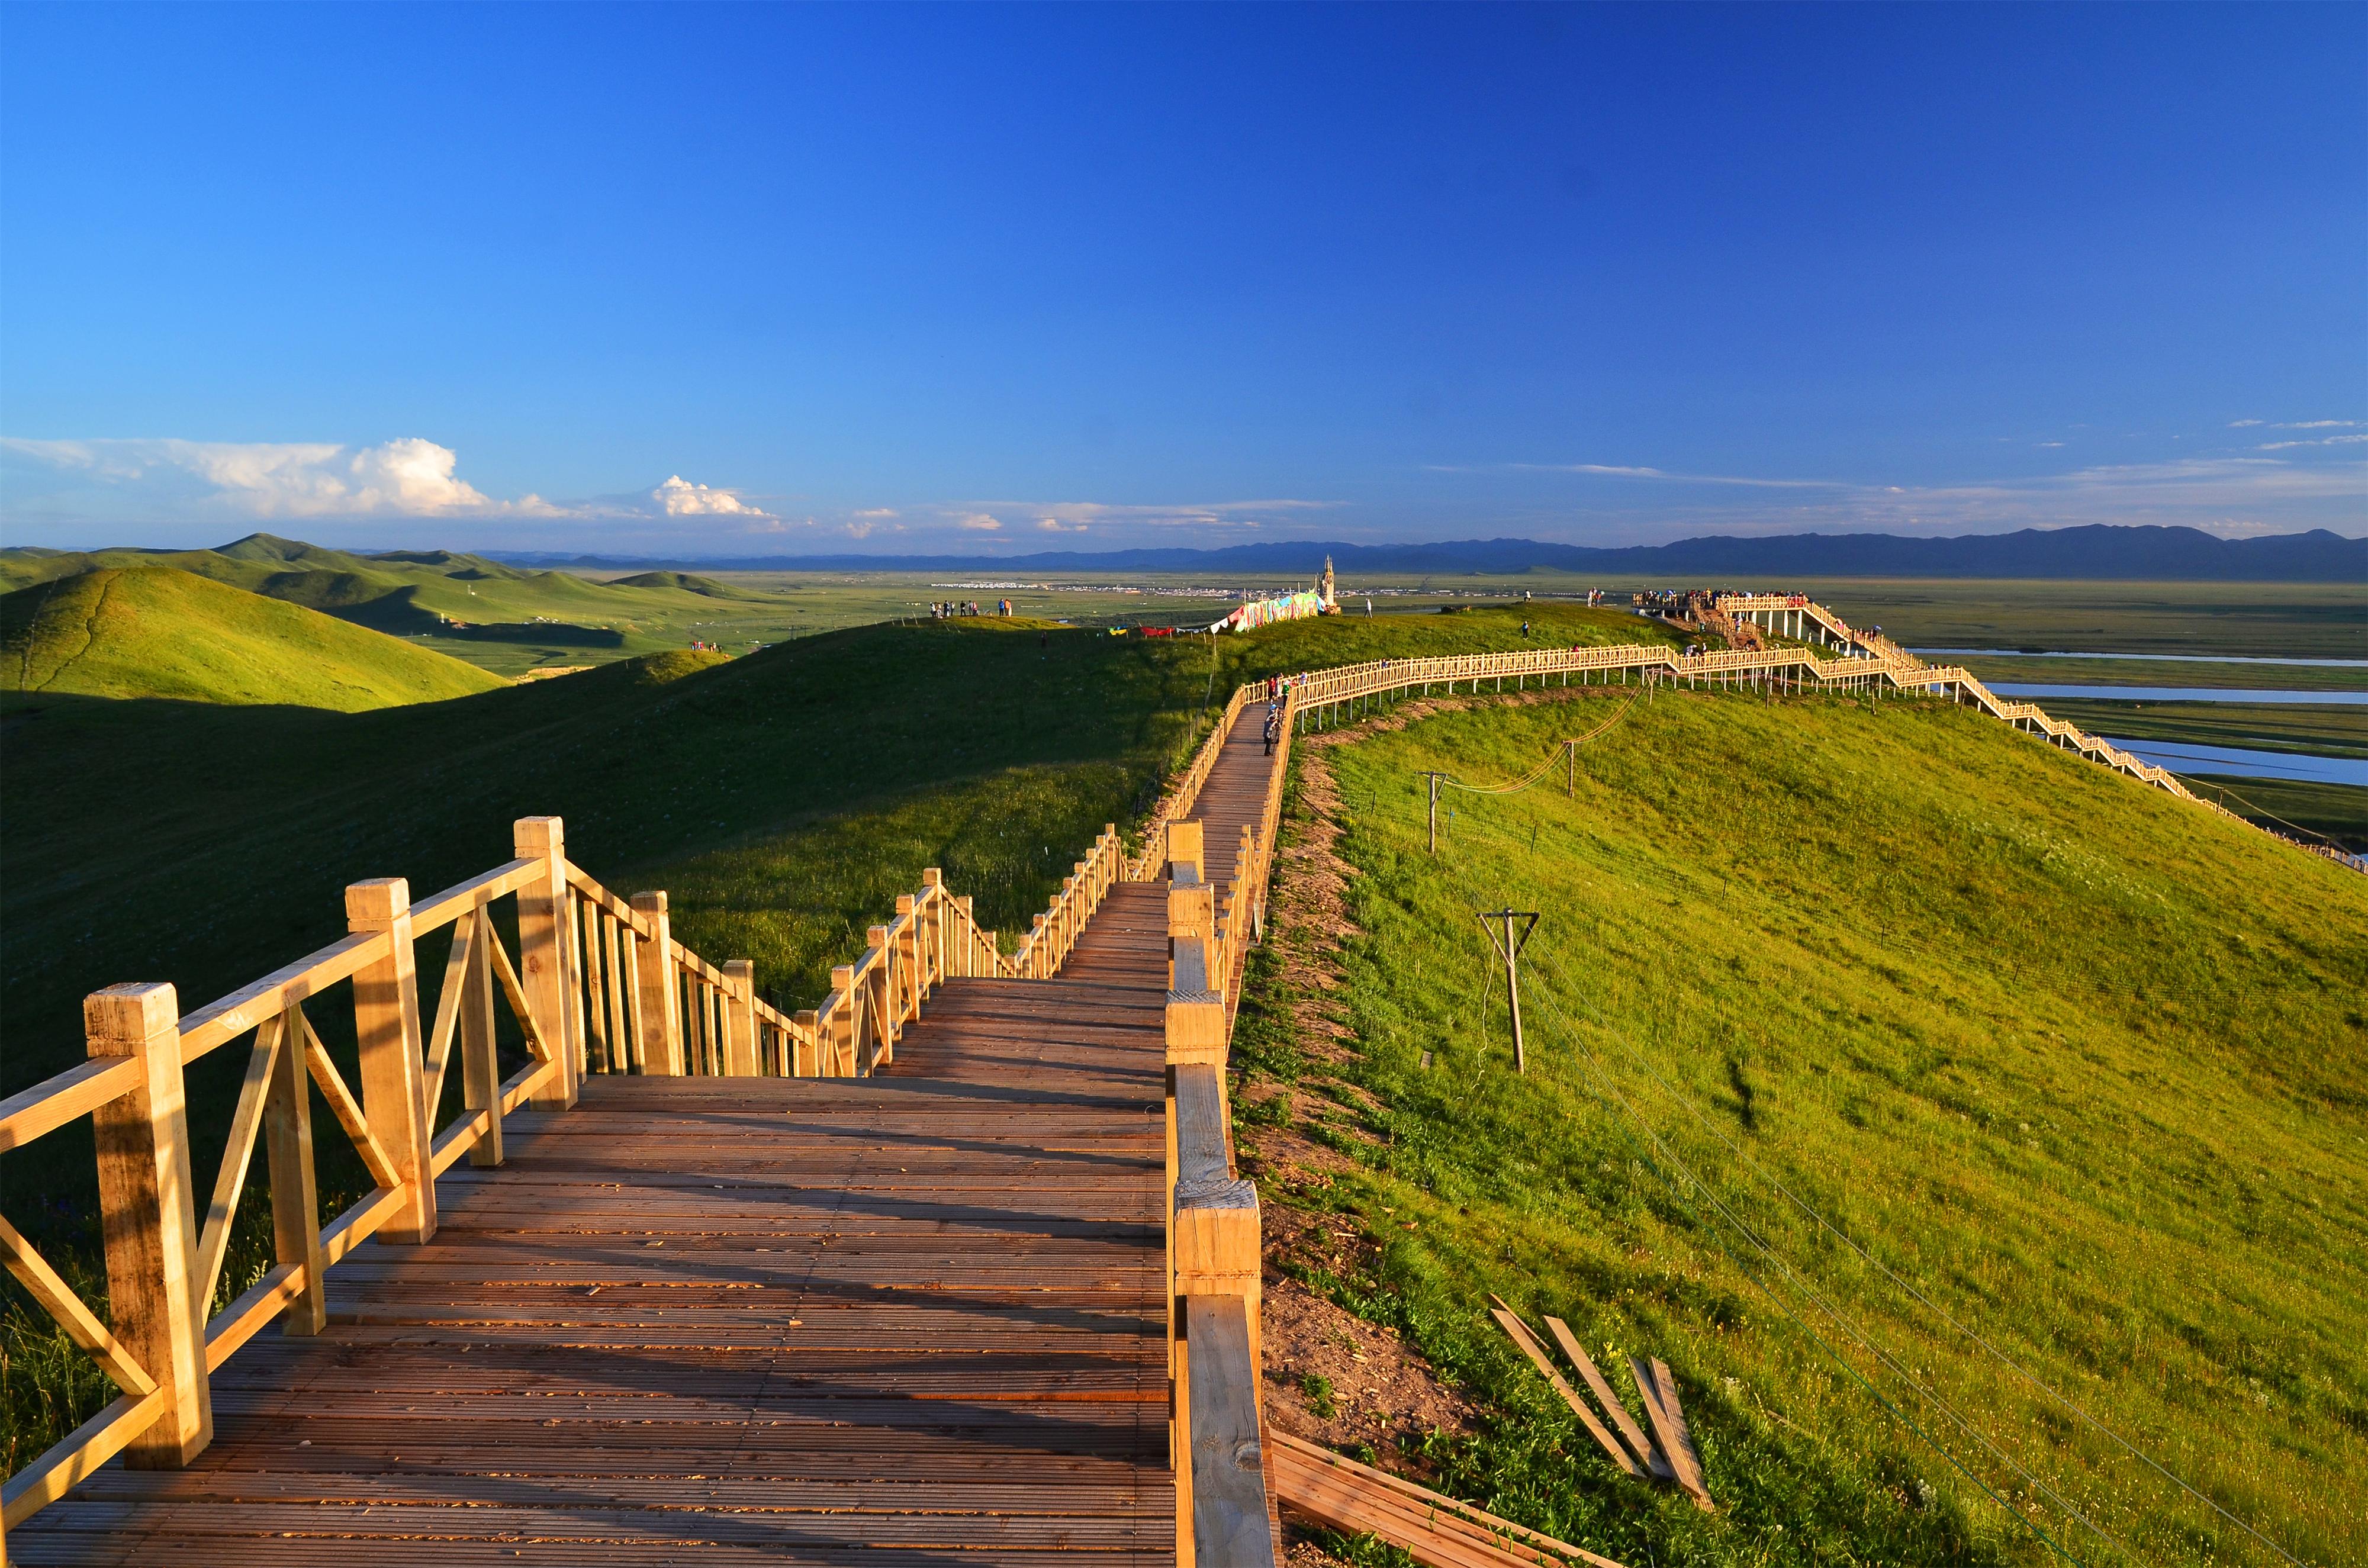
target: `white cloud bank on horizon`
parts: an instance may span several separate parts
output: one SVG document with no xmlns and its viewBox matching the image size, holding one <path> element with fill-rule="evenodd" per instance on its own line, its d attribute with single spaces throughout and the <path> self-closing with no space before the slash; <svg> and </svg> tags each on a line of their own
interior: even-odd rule
<svg viewBox="0 0 2368 1568">
<path fill-rule="evenodd" d="M 472 517 L 590 521 L 729 517 L 751 525 L 775 525 L 779 520 L 737 491 L 670 476 L 649 491 L 557 504 L 530 492 L 511 501 L 491 498 L 457 475 L 458 455 L 453 449 L 417 437 L 358 448 L 326 443 L 208 442 L 172 438 L 31 439 L 0 437 L 0 454 L 136 494 L 147 505 L 176 505 L 260 520 L 279 518 Z"/>
</svg>

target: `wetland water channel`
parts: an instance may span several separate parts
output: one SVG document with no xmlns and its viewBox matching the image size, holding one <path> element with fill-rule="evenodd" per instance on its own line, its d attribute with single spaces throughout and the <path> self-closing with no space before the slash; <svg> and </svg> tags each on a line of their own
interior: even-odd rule
<svg viewBox="0 0 2368 1568">
<path fill-rule="evenodd" d="M 2194 741 L 2111 734 L 2099 730 L 2111 744 L 2175 773 L 2271 779 L 2368 788 L 2368 760 L 2308 752 L 2223 746 Z M 2345 689 L 2309 689 L 1988 680 L 1989 688 L 2001 697 L 2147 705 L 2163 703 L 2355 708 L 2368 705 L 2368 690 L 2348 683 Z M 2200 666 L 2237 665 L 2351 672 L 2368 668 L 2368 660 L 2199 653 L 2140 653 L 1952 647 L 1914 649 L 1921 656 L 1992 660 L 2074 660 L 2087 665 L 2077 673 L 2111 675 L 2110 665 L 2121 663 Z M 2317 676 L 2333 682 L 2346 677 Z"/>
<path fill-rule="evenodd" d="M 1986 683 L 1991 690 L 2001 696 L 2032 699 L 2078 699 L 2145 702 L 2211 702 L 2241 704 L 2368 706 L 2368 691 L 2329 691 L 2275 688 L 2193 687 L 2079 684 Z"/>
</svg>

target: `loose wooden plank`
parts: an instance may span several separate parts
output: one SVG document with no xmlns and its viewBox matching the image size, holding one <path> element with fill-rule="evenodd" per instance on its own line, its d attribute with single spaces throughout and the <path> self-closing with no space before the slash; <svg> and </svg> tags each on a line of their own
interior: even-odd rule
<svg viewBox="0 0 2368 1568">
<path fill-rule="evenodd" d="M 1499 1303 L 1492 1310 L 1492 1315 L 1541 1374 L 1544 1376 L 1606 1453 L 1624 1473 L 1642 1479 L 1647 1471 L 1592 1412 L 1554 1367 L 1543 1348 L 1531 1334 L 1524 1323 L 1497 1298 L 1490 1298 Z"/>
<path fill-rule="evenodd" d="M 1715 1512 L 1690 1435 L 1676 1406 L 1674 1383 L 1665 1364 L 1656 1359 L 1630 1356 L 1630 1365 L 1655 1434 L 1680 1484 L 1703 1512 Z"/>
<path fill-rule="evenodd" d="M 1639 1428 L 1618 1394 L 1561 1318 L 1549 1314 L 1544 1319 L 1554 1337 L 1600 1404 L 1636 1459 L 1646 1465 L 1656 1480 L 1674 1482 L 1675 1473 L 1652 1443 Z"/>
<path fill-rule="evenodd" d="M 1289 1434 L 1274 1434 L 1269 1440 L 1275 1451 L 1277 1484 L 1285 1506 L 1319 1522 L 1353 1534 L 1373 1534 L 1435 1568 L 1559 1568 L 1575 1562 L 1594 1568 L 1622 1568 L 1615 1561 L 1486 1513 L 1479 1508 L 1364 1465 Z"/>
</svg>

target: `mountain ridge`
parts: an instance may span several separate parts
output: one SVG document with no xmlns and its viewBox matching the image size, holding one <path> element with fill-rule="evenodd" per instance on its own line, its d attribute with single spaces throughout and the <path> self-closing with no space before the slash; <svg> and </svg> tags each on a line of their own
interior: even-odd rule
<svg viewBox="0 0 2368 1568">
<path fill-rule="evenodd" d="M 1343 572 L 1504 574 L 1544 570 L 1604 575 L 2037 578 L 2145 581 L 2368 582 L 2368 539 L 2351 539 L 2326 529 L 2232 540 L 2185 527 L 2089 525 L 2074 528 L 1922 539 L 1884 534 L 1801 534 L 1761 537 L 1704 536 L 1656 546 L 1602 548 L 1507 538 L 1395 545 L 1316 540 L 1263 542 L 1212 549 L 1156 548 L 993 556 L 971 554 L 634 557 L 548 552 L 483 552 L 506 565 L 643 570 L 1172 572 L 1315 574 L 1327 553 Z"/>
</svg>

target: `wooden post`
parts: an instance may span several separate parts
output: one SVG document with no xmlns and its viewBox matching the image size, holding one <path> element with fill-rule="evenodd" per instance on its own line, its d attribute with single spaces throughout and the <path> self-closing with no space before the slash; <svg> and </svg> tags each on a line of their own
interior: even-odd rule
<svg viewBox="0 0 2368 1568">
<path fill-rule="evenodd" d="M 926 978 L 932 983 L 940 983 L 948 977 L 946 960 L 948 922 L 947 897 L 943 890 L 941 870 L 929 867 L 923 871 L 924 896 L 929 905 L 928 919 L 928 935 L 925 947 L 928 956 Z"/>
<path fill-rule="evenodd" d="M 1428 771 L 1425 776 L 1429 782 L 1429 851 L 1435 856 L 1437 848 L 1437 823 L 1440 784 L 1444 775 L 1437 771 Z"/>
<path fill-rule="evenodd" d="M 638 942 L 635 986 L 643 1028 L 643 1070 L 646 1074 L 679 1076 L 686 1071 L 674 952 L 666 892 L 661 891 L 634 893 L 630 903 L 653 928 L 654 935 Z"/>
<path fill-rule="evenodd" d="M 756 1076 L 760 1071 L 756 1046 L 757 1037 L 754 995 L 753 960 L 730 960 L 722 967 L 728 985 L 725 1005 L 726 1016 L 723 1072 L 728 1075 Z"/>
<path fill-rule="evenodd" d="M 1525 1072 L 1525 1051 L 1519 1004 L 1517 962 L 1519 954 L 1533 931 L 1539 918 L 1536 912 L 1515 912 L 1508 908 L 1497 912 L 1484 913 L 1480 916 L 1494 946 L 1504 960 L 1507 971 L 1511 1034 L 1517 1070 Z M 1526 919 L 1527 923 L 1516 940 L 1511 923 L 1517 918 Z M 1494 919 L 1504 922 L 1502 941 L 1498 940 L 1497 930 L 1487 924 Z"/>
<path fill-rule="evenodd" d="M 900 1024 L 905 1018 L 918 1019 L 927 987 L 926 951 L 921 930 L 922 915 L 915 895 L 899 895 L 895 902 L 895 913 L 906 927 L 899 948 L 902 971 L 899 1008 Z"/>
<path fill-rule="evenodd" d="M 464 1110 L 485 1112 L 488 1124 L 471 1147 L 469 1159 L 475 1167 L 498 1166 L 503 1159 L 501 1076 L 495 1047 L 491 949 L 496 938 L 488 904 L 481 900 L 473 908 L 473 937 L 458 1002 Z"/>
<path fill-rule="evenodd" d="M 872 1039 L 868 1061 L 860 1062 L 860 1071 L 869 1073 L 883 1062 L 892 1061 L 895 1038 L 894 956 L 887 926 L 867 927 L 867 947 L 879 955 L 867 982 L 866 1007 Z"/>
<path fill-rule="evenodd" d="M 211 1441 L 212 1422 L 201 1316 L 206 1305 L 191 1299 L 198 1240 L 180 1054 L 176 991 L 169 983 L 113 985 L 85 999 L 87 1053 L 92 1059 L 131 1057 L 142 1066 L 139 1086 L 95 1109 L 93 1119 L 112 1331 L 134 1358 L 170 1394 L 156 1422 L 124 1449 L 127 1466 L 144 1469 L 180 1468 L 195 1458 Z"/>
<path fill-rule="evenodd" d="M 959 943 L 961 957 L 960 972 L 965 977 L 975 977 L 978 971 L 979 938 L 975 925 L 973 895 L 963 895 L 952 901 L 957 915 L 956 924 L 962 935 Z"/>
<path fill-rule="evenodd" d="M 351 884 L 345 894 L 349 931 L 385 931 L 391 939 L 388 955 L 355 974 L 352 989 L 359 1061 L 360 1094 L 367 1125 L 404 1184 L 404 1199 L 398 1211 L 375 1233 L 381 1241 L 419 1244 L 433 1238 L 438 1225 L 435 1187 L 429 1171 L 430 1119 L 437 1108 L 424 1104 L 423 1050 L 407 882 L 402 879 L 380 879 Z"/>
<path fill-rule="evenodd" d="M 563 819 L 553 816 L 518 818 L 514 824 L 515 855 L 544 861 L 543 881 L 520 889 L 517 896 L 519 935 L 518 976 L 529 1014 L 543 1040 L 558 1059 L 560 1067 L 532 1100 L 537 1108 L 558 1111 L 573 1106 L 579 1096 L 585 1042 L 565 928 L 567 902 Z"/>
<path fill-rule="evenodd" d="M 824 1073 L 840 1076 L 853 1076 L 855 1070 L 859 1011 L 861 1006 L 861 992 L 856 987 L 854 966 L 843 964 L 831 970 L 831 986 L 841 996 L 841 1005 L 833 1015 L 829 1040 L 825 1042 L 827 1065 Z"/>
<path fill-rule="evenodd" d="M 1030 971 L 1030 978 L 1045 978 L 1044 949 L 1047 944 L 1047 916 L 1039 913 L 1032 918 Z"/>
<path fill-rule="evenodd" d="M 325 1295 L 308 1086 L 305 1030 L 298 1007 L 291 1006 L 282 1017 L 281 1044 L 274 1059 L 266 1104 L 265 1138 L 277 1263 L 300 1267 L 303 1271 L 302 1290 L 286 1308 L 279 1321 L 283 1335 L 317 1335 L 326 1324 Z"/>
</svg>

